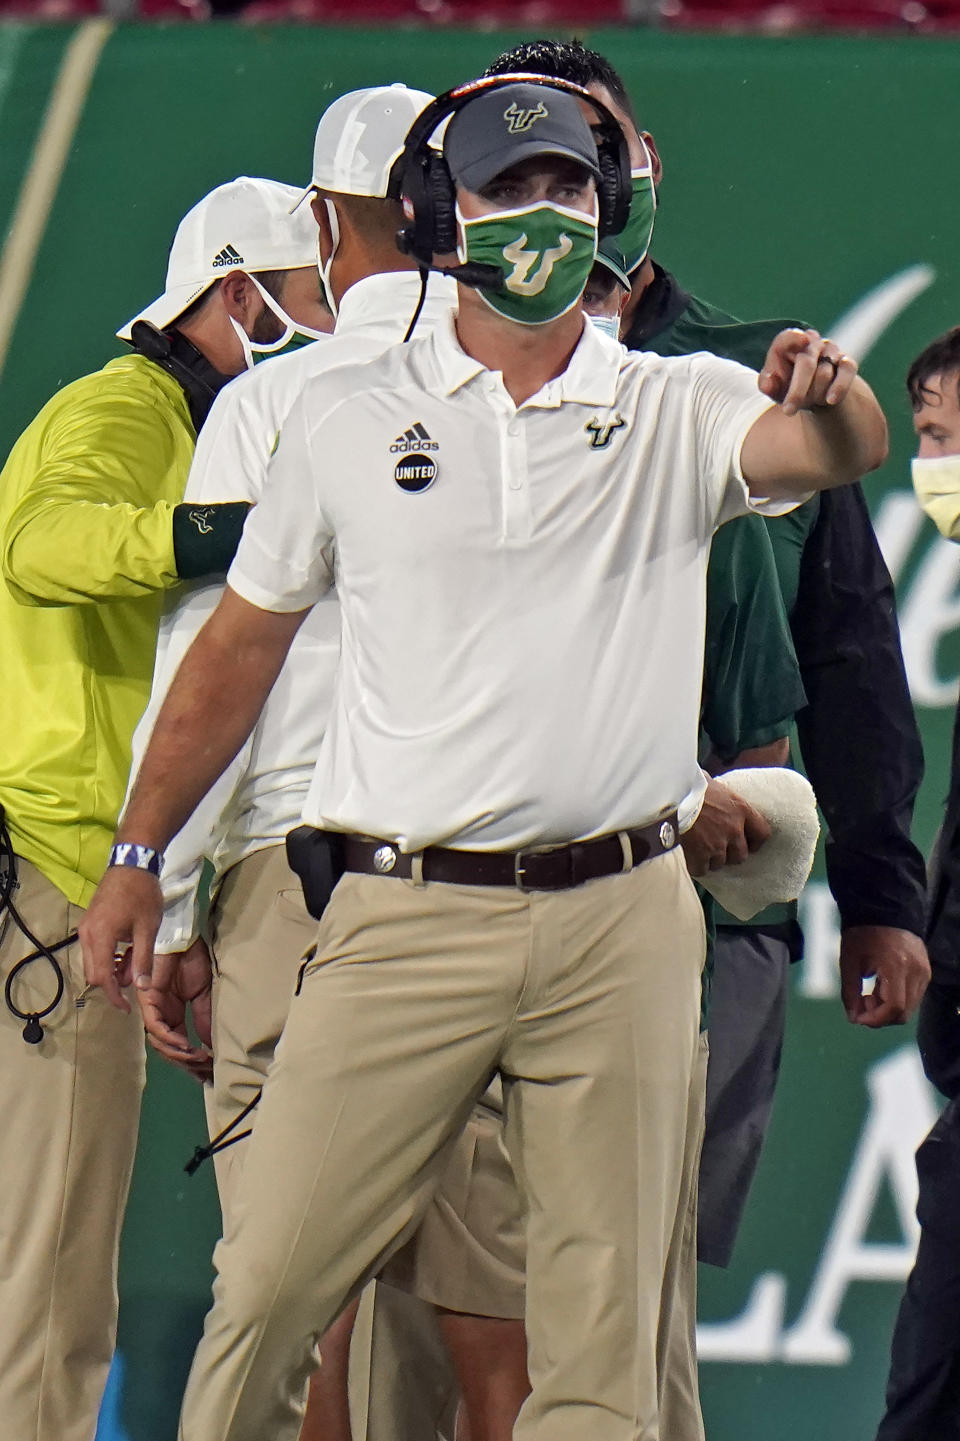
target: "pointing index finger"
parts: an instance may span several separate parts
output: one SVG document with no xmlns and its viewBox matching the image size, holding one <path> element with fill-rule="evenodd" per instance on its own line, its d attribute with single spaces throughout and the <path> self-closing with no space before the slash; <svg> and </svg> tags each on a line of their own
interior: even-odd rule
<svg viewBox="0 0 960 1441">
<path fill-rule="evenodd" d="M 795 415 L 808 394 L 817 372 L 823 343 L 817 332 L 809 332 L 806 338 L 806 345 L 796 350 L 794 358 L 793 371 L 787 393 L 782 403 L 783 412 L 788 415 Z"/>
<path fill-rule="evenodd" d="M 787 328 L 776 335 L 771 343 L 759 379 L 759 388 L 773 400 L 782 402 L 792 376 L 795 358 L 809 343 L 811 336 L 817 334 L 798 328 Z"/>
</svg>

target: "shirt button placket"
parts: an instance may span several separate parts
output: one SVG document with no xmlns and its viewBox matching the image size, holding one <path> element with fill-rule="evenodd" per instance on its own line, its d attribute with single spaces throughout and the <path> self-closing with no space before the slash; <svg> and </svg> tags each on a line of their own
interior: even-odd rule
<svg viewBox="0 0 960 1441">
<path fill-rule="evenodd" d="M 506 483 L 505 496 L 505 536 L 510 540 L 522 542 L 529 538 L 531 525 L 527 479 L 527 467 L 526 446 L 523 421 L 514 410 L 506 420 L 503 439 L 504 473 Z"/>
</svg>

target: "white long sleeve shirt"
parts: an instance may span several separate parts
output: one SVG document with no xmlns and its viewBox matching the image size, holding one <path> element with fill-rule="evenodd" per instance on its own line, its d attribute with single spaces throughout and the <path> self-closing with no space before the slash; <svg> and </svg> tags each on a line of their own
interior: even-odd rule
<svg viewBox="0 0 960 1441">
<path fill-rule="evenodd" d="M 332 705 L 340 644 L 340 607 L 332 589 L 303 624 L 251 737 L 168 848 L 162 878 L 165 912 L 155 948 L 161 952 L 182 952 L 198 934 L 202 874 L 205 858 L 212 862 L 217 879 L 244 857 L 281 840 L 299 822 Z M 343 297 L 335 333 L 290 355 L 264 362 L 226 387 L 218 397 L 201 432 L 184 499 L 201 511 L 204 504 L 229 500 L 260 501 L 280 429 L 307 381 L 330 368 L 370 361 L 403 337 L 420 294 L 417 274 L 402 272 L 371 276 L 354 284 Z M 132 777 L 136 775 L 157 715 L 183 656 L 220 599 L 223 584 L 203 582 L 180 596 L 161 624 L 151 698 L 134 737 Z M 429 330 L 455 304 L 454 282 L 433 275 L 416 334 Z"/>
</svg>

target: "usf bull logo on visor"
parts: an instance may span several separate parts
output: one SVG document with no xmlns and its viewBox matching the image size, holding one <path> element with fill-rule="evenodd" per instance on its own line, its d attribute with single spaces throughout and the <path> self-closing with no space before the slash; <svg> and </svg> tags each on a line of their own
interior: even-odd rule
<svg viewBox="0 0 960 1441">
<path fill-rule="evenodd" d="M 504 111 L 504 120 L 507 121 L 510 133 L 515 134 L 527 132 L 536 120 L 548 118 L 549 112 L 547 107 L 541 102 L 534 108 L 522 108 L 513 103 Z"/>
</svg>

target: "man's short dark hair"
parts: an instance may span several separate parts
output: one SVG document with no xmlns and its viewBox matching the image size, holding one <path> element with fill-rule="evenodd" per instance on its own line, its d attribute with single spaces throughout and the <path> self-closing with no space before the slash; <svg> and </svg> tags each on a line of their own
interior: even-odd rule
<svg viewBox="0 0 960 1441">
<path fill-rule="evenodd" d="M 958 399 L 960 399 L 960 326 L 956 326 L 935 340 L 922 351 L 913 362 L 907 374 L 906 385 L 914 411 L 920 410 L 927 402 L 931 393 L 928 383 L 935 377 L 953 375 L 957 381 Z"/>
<path fill-rule="evenodd" d="M 579 40 L 565 41 L 550 39 L 539 39 L 522 43 L 498 56 L 484 72 L 487 76 L 523 72 L 556 77 L 587 88 L 591 83 L 603 85 L 617 103 L 636 124 L 633 107 L 622 79 L 610 62 L 599 53 L 585 47 Z"/>
</svg>

